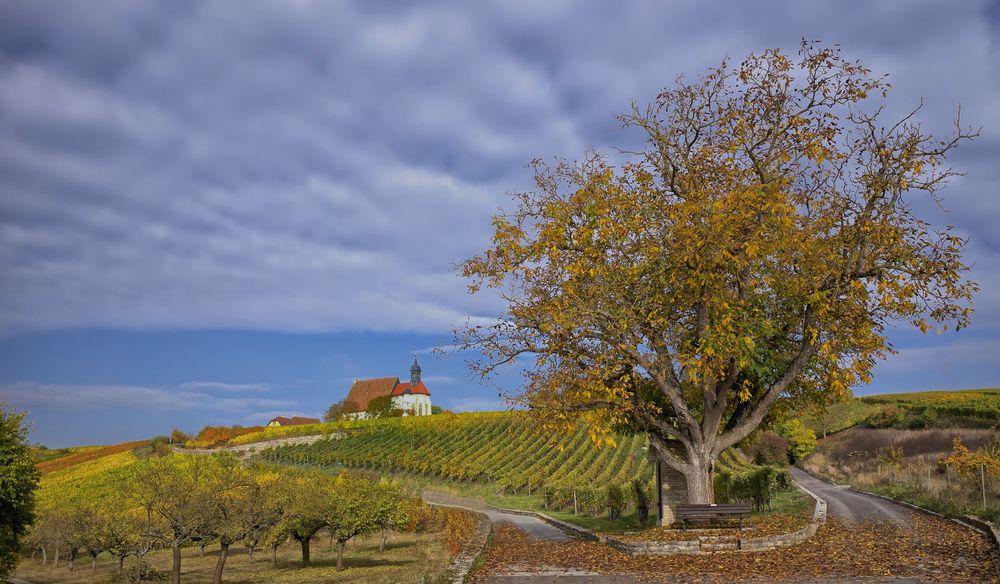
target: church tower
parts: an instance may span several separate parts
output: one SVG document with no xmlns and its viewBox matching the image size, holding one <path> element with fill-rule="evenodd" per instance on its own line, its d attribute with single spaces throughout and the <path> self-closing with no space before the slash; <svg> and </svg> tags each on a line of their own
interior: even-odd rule
<svg viewBox="0 0 1000 584">
<path fill-rule="evenodd" d="M 414 388 L 420 383 L 421 379 L 421 369 L 419 365 L 415 355 L 414 361 L 410 369 L 411 376 L 410 381 L 410 387 Z"/>
</svg>

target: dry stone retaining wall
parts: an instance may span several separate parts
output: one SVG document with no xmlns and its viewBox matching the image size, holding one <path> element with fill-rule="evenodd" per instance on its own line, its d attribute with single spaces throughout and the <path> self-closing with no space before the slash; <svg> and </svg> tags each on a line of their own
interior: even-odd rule
<svg viewBox="0 0 1000 584">
<path fill-rule="evenodd" d="M 434 506 L 460 508 L 476 515 L 476 528 L 472 535 L 453 560 L 448 571 L 452 574 L 451 583 L 456 584 L 464 583 L 476 560 L 486 547 L 491 529 L 491 520 L 482 512 L 489 507 L 481 500 L 443 493 L 430 491 L 424 491 L 421 498 L 428 504 Z"/>
<path fill-rule="evenodd" d="M 826 501 L 805 488 L 797 486 L 815 500 L 813 515 L 809 525 L 799 530 L 789 533 L 771 536 L 742 538 L 726 535 L 701 536 L 691 540 L 673 541 L 630 541 L 609 536 L 605 539 L 607 544 L 623 552 L 635 555 L 660 555 L 708 553 L 721 550 L 764 551 L 797 544 L 805 541 L 815 535 L 819 525 L 826 521 L 827 507 Z"/>
</svg>

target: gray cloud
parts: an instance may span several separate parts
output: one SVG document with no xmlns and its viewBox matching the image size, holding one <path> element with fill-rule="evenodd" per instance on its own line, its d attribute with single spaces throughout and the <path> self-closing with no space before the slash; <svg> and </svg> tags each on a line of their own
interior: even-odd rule
<svg viewBox="0 0 1000 584">
<path fill-rule="evenodd" d="M 297 401 L 251 397 L 219 397 L 206 392 L 192 391 L 196 387 L 218 391 L 220 383 L 208 388 L 204 383 L 183 384 L 175 388 L 150 387 L 129 385 L 93 385 L 49 384 L 26 381 L 0 385 L 0 395 L 21 407 L 57 410 L 97 410 L 127 408 L 164 411 L 175 410 L 215 410 L 231 413 L 240 413 L 263 408 L 296 408 L 300 406 Z"/>
<path fill-rule="evenodd" d="M 179 386 L 180 390 L 200 391 L 212 391 L 242 393 L 253 392 L 268 392 L 272 390 L 271 386 L 263 384 L 235 384 L 219 382 L 196 381 L 184 383 Z"/>
<path fill-rule="evenodd" d="M 488 243 L 490 214 L 505 202 L 504 192 L 530 186 L 524 163 L 535 157 L 580 156 L 585 147 L 635 146 L 639 136 L 619 130 L 611 115 L 624 109 L 629 99 L 649 100 L 678 73 L 697 74 L 721 59 L 777 45 L 793 51 L 800 36 L 837 43 L 877 71 L 893 74 L 892 108 L 899 112 L 926 97 L 924 120 L 930 130 L 946 132 L 958 102 L 968 121 L 989 124 L 1000 116 L 997 21 L 988 3 L 890 2 L 848 10 L 840 2 L 709 6 L 696 2 L 607 4 L 499 2 L 468 8 L 452 2 L 412 9 L 357 3 L 281 2 L 277 3 L 151 2 L 54 3 L 20 0 L 0 4 L 0 331 L 90 326 L 138 328 L 237 328 L 283 330 L 393 330 L 443 332 L 466 318 L 496 315 L 500 304 L 488 295 L 469 297 L 452 267 Z M 968 254 L 983 285 L 975 329 L 993 331 L 1000 322 L 1000 241 L 993 226 L 1000 212 L 997 128 L 986 126 L 982 140 L 961 150 L 953 162 L 969 172 L 946 192 L 947 215 L 923 204 L 939 223 L 953 223 L 974 239 Z"/>
</svg>

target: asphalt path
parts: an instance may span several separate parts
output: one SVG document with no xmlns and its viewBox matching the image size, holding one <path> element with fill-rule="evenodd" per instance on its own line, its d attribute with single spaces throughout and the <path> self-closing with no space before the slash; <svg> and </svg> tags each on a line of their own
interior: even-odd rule
<svg viewBox="0 0 1000 584">
<path fill-rule="evenodd" d="M 532 536 L 543 540 L 560 542 L 573 540 L 572 538 L 563 531 L 549 523 L 535 516 L 523 515 L 504 512 L 490 509 L 481 512 L 487 515 L 493 523 L 502 522 L 506 522 L 511 523 L 523 531 Z"/>
<path fill-rule="evenodd" d="M 548 541 L 560 542 L 569 541 L 573 538 L 560 529 L 536 516 L 505 512 L 488 506 L 483 500 L 434 492 L 424 492 L 422 496 L 425 502 L 434 505 L 461 508 L 485 514 L 492 523 L 507 522 L 512 524 L 533 537 Z"/>
<path fill-rule="evenodd" d="M 800 469 L 793 467 L 791 471 L 795 481 L 827 502 L 827 516 L 838 518 L 848 522 L 858 522 L 867 520 L 888 521 L 899 523 L 906 523 L 914 511 L 906 507 L 890 501 L 858 492 L 842 485 L 836 485 L 823 481 Z"/>
</svg>

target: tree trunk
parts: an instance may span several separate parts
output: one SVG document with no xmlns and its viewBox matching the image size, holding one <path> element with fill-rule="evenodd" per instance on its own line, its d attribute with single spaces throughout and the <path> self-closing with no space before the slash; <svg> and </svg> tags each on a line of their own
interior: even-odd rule
<svg viewBox="0 0 1000 584">
<path fill-rule="evenodd" d="M 271 569 L 276 568 L 276 552 L 279 544 L 275 544 L 271 546 Z"/>
<path fill-rule="evenodd" d="M 684 474 L 686 481 L 688 503 L 695 504 L 710 504 L 715 502 L 713 480 L 713 462 L 707 455 L 689 461 L 689 469 Z"/>
<path fill-rule="evenodd" d="M 43 560 L 43 566 L 48 564 L 47 563 L 47 550 L 44 546 L 41 548 Z"/>
<path fill-rule="evenodd" d="M 173 584 L 180 584 L 181 554 L 180 542 L 177 540 L 172 541 L 172 563 L 170 583 Z M 141 562 L 140 564 L 140 573 L 141 571 Z"/>
<path fill-rule="evenodd" d="M 381 531 L 381 538 L 380 543 L 379 552 L 384 552 L 384 549 L 387 537 L 387 529 L 383 528 Z"/>
<path fill-rule="evenodd" d="M 75 562 L 76 552 L 73 550 L 71 550 L 70 553 L 68 560 L 68 566 L 70 571 L 73 571 L 75 568 Z"/>
<path fill-rule="evenodd" d="M 58 546 L 56 546 L 55 551 L 54 559 L 54 563 L 53 565 L 54 567 L 58 567 L 59 561 L 59 553 L 60 551 Z"/>
<path fill-rule="evenodd" d="M 253 555 L 255 547 L 256 546 L 247 546 L 248 557 L 251 564 L 254 560 Z"/>
<path fill-rule="evenodd" d="M 302 566 L 306 567 L 310 565 L 310 542 L 311 538 L 297 538 L 300 542 L 302 558 Z"/>
<path fill-rule="evenodd" d="M 92 563 L 91 570 L 92 574 L 96 572 L 96 555 L 92 555 L 91 557 L 92 559 Z"/>
<path fill-rule="evenodd" d="M 116 572 L 120 575 L 123 573 L 125 556 L 119 556 L 118 559 L 118 572 Z"/>
<path fill-rule="evenodd" d="M 338 544 L 337 569 L 339 571 L 343 571 L 343 553 L 346 545 L 346 541 L 339 541 Z"/>
<path fill-rule="evenodd" d="M 220 541 L 220 552 L 214 572 L 213 580 L 213 584 L 222 584 L 222 579 L 224 567 L 228 554 L 230 544 L 224 541 Z"/>
</svg>

